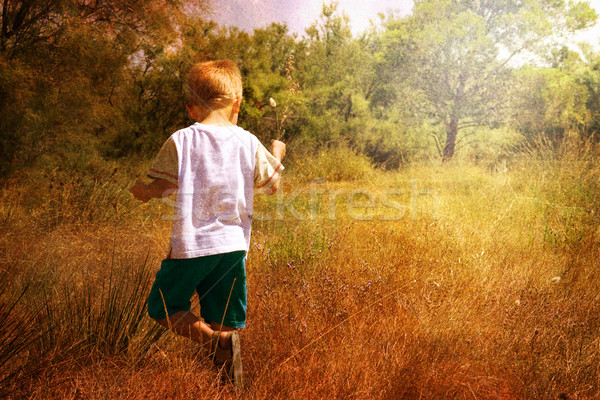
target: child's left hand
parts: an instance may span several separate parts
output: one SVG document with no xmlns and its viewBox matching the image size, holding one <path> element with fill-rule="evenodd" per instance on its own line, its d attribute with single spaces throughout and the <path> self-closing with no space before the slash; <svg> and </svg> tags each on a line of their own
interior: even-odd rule
<svg viewBox="0 0 600 400">
<path fill-rule="evenodd" d="M 271 152 L 275 157 L 281 161 L 285 155 L 286 153 L 286 144 L 278 140 L 273 139 L 271 142 Z"/>
</svg>

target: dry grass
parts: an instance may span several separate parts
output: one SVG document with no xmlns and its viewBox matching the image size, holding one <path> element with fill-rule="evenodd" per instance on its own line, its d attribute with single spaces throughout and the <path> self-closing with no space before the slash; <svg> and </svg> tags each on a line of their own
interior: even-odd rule
<svg viewBox="0 0 600 400">
<path fill-rule="evenodd" d="M 169 334 L 143 342 L 153 324 L 144 316 L 125 347 L 106 347 L 107 332 L 82 325 L 79 331 L 60 326 L 67 313 L 81 306 L 97 317 L 106 311 L 103 301 L 83 301 L 93 281 L 97 299 L 106 298 L 111 268 L 114 281 L 155 271 L 166 248 L 169 226 L 160 216 L 168 211 L 160 202 L 139 207 L 118 189 L 130 178 L 118 172 L 105 187 L 87 188 L 90 202 L 73 204 L 77 187 L 68 195 L 26 200 L 29 188 L 5 190 L 0 211 L 2 270 L 9 272 L 2 304 L 9 304 L 7 294 L 29 285 L 23 299 L 8 315 L 24 333 L 31 331 L 27 316 L 36 317 L 30 345 L 3 365 L 4 374 L 20 369 L 1 385 L 9 397 L 47 399 L 245 398 L 262 399 L 341 398 L 345 399 L 402 398 L 552 399 L 563 393 L 580 400 L 600 397 L 600 307 L 597 260 L 599 255 L 597 216 L 600 192 L 597 157 L 589 149 L 573 158 L 573 152 L 554 156 L 534 154 L 503 169 L 493 171 L 469 165 L 415 166 L 397 173 L 367 173 L 368 179 L 345 182 L 302 183 L 306 174 L 300 175 L 298 190 L 290 168 L 283 197 L 258 198 L 251 250 L 248 262 L 249 310 L 247 327 L 242 333 L 247 389 L 242 395 L 218 384 L 218 376 L 190 344 Z M 102 337 L 84 341 L 92 330 Z M 59 332 L 49 341 L 49 325 Z M 121 286 L 125 294 L 135 289 L 130 285 Z"/>
</svg>

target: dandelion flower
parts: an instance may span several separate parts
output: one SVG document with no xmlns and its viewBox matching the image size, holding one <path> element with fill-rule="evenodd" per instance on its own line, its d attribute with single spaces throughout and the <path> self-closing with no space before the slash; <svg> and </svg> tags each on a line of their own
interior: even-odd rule
<svg viewBox="0 0 600 400">
<path fill-rule="evenodd" d="M 271 107 L 275 108 L 277 105 L 274 99 L 271 97 L 269 100 L 269 102 L 271 106 Z"/>
</svg>

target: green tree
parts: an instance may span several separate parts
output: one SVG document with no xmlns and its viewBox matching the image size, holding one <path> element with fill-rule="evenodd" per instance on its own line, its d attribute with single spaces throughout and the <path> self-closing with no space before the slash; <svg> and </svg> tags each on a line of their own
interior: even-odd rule
<svg viewBox="0 0 600 400">
<path fill-rule="evenodd" d="M 355 105 L 356 95 L 360 93 L 360 89 L 357 85 L 360 49 L 352 36 L 348 18 L 337 11 L 337 3 L 329 6 L 324 5 L 320 19 L 306 30 L 307 36 L 304 43 L 307 54 L 300 64 L 302 89 L 305 96 L 306 110 L 308 118 L 304 131 L 306 137 L 321 143 L 337 139 L 342 136 L 351 137 L 349 122 L 356 110 Z"/>
<path fill-rule="evenodd" d="M 569 137 L 583 137 L 593 127 L 593 113 L 597 111 L 597 77 L 592 68 L 581 57 L 578 53 L 564 46 L 549 53 L 549 60 L 552 66 L 544 67 L 525 66 L 515 71 L 513 82 L 515 83 L 511 92 L 512 104 L 512 124 L 523 133 L 526 139 L 531 140 L 542 134 L 552 141 L 557 142 Z"/>
<path fill-rule="evenodd" d="M 184 1 L 180 0 L 163 0 L 152 2 L 133 0 L 88 1 L 84 0 L 31 0 L 25 1 L 5 0 L 0 3 L 0 78 L 3 96 L 0 105 L 0 176 L 14 169 L 37 161 L 49 167 L 59 165 L 69 168 L 81 167 L 90 158 L 94 157 L 97 146 L 108 132 L 122 125 L 128 78 L 126 68 L 144 53 L 143 46 L 161 46 L 172 41 L 178 33 L 178 26 L 183 16 Z M 202 8 L 203 1 L 196 1 L 197 6 Z"/>
<path fill-rule="evenodd" d="M 333 3 L 329 6 L 324 6 L 320 18 L 306 30 L 306 38 L 302 41 L 305 51 L 299 54 L 298 66 L 304 106 L 302 111 L 306 117 L 302 129 L 304 140 L 323 145 L 334 145 L 341 142 L 369 154 L 371 158 L 381 160 L 380 146 L 375 145 L 382 129 L 386 126 L 381 117 L 385 114 L 381 100 L 374 108 L 371 104 L 372 99 L 380 100 L 384 97 L 379 90 L 382 76 L 375 71 L 373 32 L 354 37 L 351 31 L 348 18 L 337 10 L 337 4 Z"/>
<path fill-rule="evenodd" d="M 412 109 L 421 115 L 443 125 L 445 134 L 439 145 L 440 154 L 445 161 L 454 156 L 458 134 L 467 128 L 481 126 L 497 127 L 504 120 L 507 86 L 510 76 L 510 63 L 518 56 L 538 51 L 549 43 L 550 39 L 558 37 L 553 32 L 564 33 L 589 26 L 597 17 L 587 3 L 567 3 L 563 1 L 535 0 L 526 2 L 514 0 L 423 0 L 415 2 L 412 15 L 404 18 L 390 18 L 386 21 L 383 41 L 385 45 L 385 58 L 391 67 L 400 66 L 394 75 L 396 80 L 408 82 Z"/>
<path fill-rule="evenodd" d="M 240 123 L 249 130 L 256 133 L 259 138 L 264 141 L 275 138 L 288 140 L 299 135 L 301 126 L 300 103 L 300 94 L 298 87 L 296 68 L 298 55 L 302 53 L 302 48 L 296 41 L 296 37 L 288 32 L 287 26 L 275 23 L 265 28 L 255 30 L 252 36 L 248 38 L 248 45 L 244 49 L 240 62 L 244 76 L 244 96 L 245 100 L 242 104 Z M 273 104 L 269 99 L 275 100 Z"/>
<path fill-rule="evenodd" d="M 214 23 L 205 21 L 197 15 L 191 16 L 183 15 L 177 22 L 177 29 L 170 40 L 152 40 L 141 42 L 130 62 L 123 66 L 123 78 L 120 83 L 119 95 L 114 104 L 119 111 L 110 123 L 110 128 L 104 136 L 102 150 L 105 155 L 117 158 L 134 154 L 154 154 L 170 134 L 191 122 L 186 111 L 187 93 L 185 82 L 187 72 L 196 61 L 210 59 L 217 44 L 218 27 Z"/>
<path fill-rule="evenodd" d="M 586 87 L 587 91 L 587 97 L 586 108 L 589 113 L 590 120 L 587 129 L 587 135 L 595 135 L 596 140 L 600 139 L 597 134 L 600 133 L 600 54 L 589 46 L 583 45 L 582 48 L 585 63 L 582 62 L 576 70 L 576 78 L 578 82 Z"/>
</svg>

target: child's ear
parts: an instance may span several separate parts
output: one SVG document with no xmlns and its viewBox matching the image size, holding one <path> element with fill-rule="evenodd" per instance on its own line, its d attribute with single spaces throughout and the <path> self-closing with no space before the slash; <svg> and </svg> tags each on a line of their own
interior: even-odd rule
<svg viewBox="0 0 600 400">
<path fill-rule="evenodd" d="M 237 123 L 240 110 L 240 107 L 242 99 L 241 97 L 235 99 L 231 109 L 231 112 L 229 117 L 229 121 L 235 125 Z"/>
<path fill-rule="evenodd" d="M 186 108 L 188 113 L 190 117 L 191 118 L 195 120 L 197 119 L 197 112 L 196 108 L 192 105 L 188 104 L 186 104 Z"/>
<path fill-rule="evenodd" d="M 234 102 L 232 108 L 232 113 L 239 113 L 241 105 L 242 99 L 242 97 L 238 97 Z"/>
</svg>

